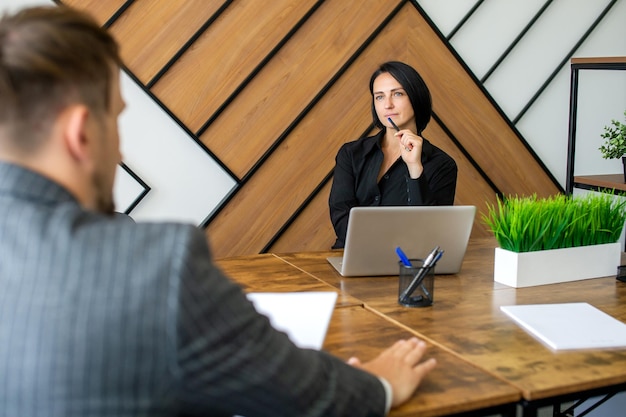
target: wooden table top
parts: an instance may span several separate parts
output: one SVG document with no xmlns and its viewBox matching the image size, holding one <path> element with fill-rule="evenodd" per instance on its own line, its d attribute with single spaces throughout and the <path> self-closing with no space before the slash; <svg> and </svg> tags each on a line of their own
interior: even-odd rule
<svg viewBox="0 0 626 417">
<path fill-rule="evenodd" d="M 413 332 L 398 325 L 371 310 L 364 308 L 362 301 L 298 268 L 271 254 L 220 259 L 215 263 L 229 276 L 241 284 L 247 292 L 337 291 L 339 296 L 329 327 L 323 349 L 345 360 L 354 355 L 364 361 L 369 360 L 399 339 L 414 336 Z M 471 364 L 443 347 L 429 343 L 428 357 L 436 357 L 439 365 L 424 381 L 413 398 L 401 407 L 392 409 L 390 416 L 397 417 L 420 415 L 425 417 L 439 416 L 504 406 L 518 402 L 521 398 L 519 390 Z"/>
<path fill-rule="evenodd" d="M 312 291 L 335 291 L 338 295 L 336 307 L 355 306 L 362 306 L 362 301 L 311 275 L 288 264 L 273 254 L 260 254 L 262 255 L 234 257 L 216 260 L 215 264 L 231 278 L 242 286 L 246 292 L 289 292 Z"/>
<path fill-rule="evenodd" d="M 413 416 L 440 416 L 515 403 L 522 398 L 518 390 L 476 367 L 443 348 L 430 344 L 427 356 L 436 358 L 438 365 L 427 377 L 420 386 L 412 400 L 391 411 L 390 417 Z M 402 338 L 408 338 L 412 336 L 411 332 L 364 308 L 354 306 L 335 309 L 324 345 L 325 350 L 345 360 L 354 355 L 363 361 L 372 359 L 385 348 Z"/>
<path fill-rule="evenodd" d="M 438 275 L 435 280 L 434 301 L 433 307 L 419 308 L 407 308 L 397 304 L 398 277 L 363 277 L 343 278 L 325 260 L 330 252 L 279 255 L 282 259 L 363 301 L 364 305 L 436 344 L 452 351 L 495 376 L 519 388 L 526 400 L 543 399 L 626 382 L 626 349 L 561 351 L 555 352 L 544 346 L 500 311 L 500 306 L 518 304 L 586 302 L 626 323 L 626 283 L 617 281 L 614 276 L 574 282 L 517 289 L 493 282 L 493 272 L 495 239 L 471 241 L 460 274 Z"/>
</svg>

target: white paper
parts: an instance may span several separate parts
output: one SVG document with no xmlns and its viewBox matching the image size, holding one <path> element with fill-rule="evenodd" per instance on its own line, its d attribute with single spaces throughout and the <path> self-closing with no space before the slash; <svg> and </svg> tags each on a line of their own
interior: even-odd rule
<svg viewBox="0 0 626 417">
<path fill-rule="evenodd" d="M 615 348 L 626 347 L 626 325 L 618 320 L 587 303 L 565 303 L 561 304 L 547 304 L 525 305 L 501 306 L 501 310 L 508 315 L 521 326 L 553 350 L 605 348 Z"/>
<path fill-rule="evenodd" d="M 324 341 L 337 298 L 337 292 L 293 292 L 289 293 L 251 293 L 247 294 L 248 299 L 253 302 L 258 312 L 268 316 L 273 327 L 286 333 L 292 342 L 298 346 L 304 348 L 321 349 Z"/>
</svg>

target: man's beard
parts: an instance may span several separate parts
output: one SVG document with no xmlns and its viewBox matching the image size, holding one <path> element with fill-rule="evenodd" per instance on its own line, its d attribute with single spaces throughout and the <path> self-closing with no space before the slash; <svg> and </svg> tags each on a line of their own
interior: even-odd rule
<svg viewBox="0 0 626 417">
<path fill-rule="evenodd" d="M 111 189 L 105 185 L 103 180 L 104 176 L 97 173 L 92 177 L 92 182 L 93 188 L 96 194 L 95 197 L 95 208 L 97 211 L 107 215 L 114 215 L 115 211 L 115 206 L 112 189 Z"/>
</svg>

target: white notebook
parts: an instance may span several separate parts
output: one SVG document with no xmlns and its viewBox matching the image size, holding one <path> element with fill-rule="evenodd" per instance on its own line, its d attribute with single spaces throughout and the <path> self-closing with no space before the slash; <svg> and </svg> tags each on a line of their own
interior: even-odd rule
<svg viewBox="0 0 626 417">
<path fill-rule="evenodd" d="M 553 350 L 608 348 L 626 348 L 626 324 L 618 320 L 587 303 L 565 303 L 561 304 L 547 304 L 525 305 L 501 306 L 501 310 L 534 336 Z"/>
<path fill-rule="evenodd" d="M 292 342 L 302 348 L 321 349 L 327 332 L 337 298 L 337 292 L 301 292 L 279 293 L 248 293 L 247 297 L 254 305 L 258 312 L 267 316 L 274 328 L 286 333 Z"/>
</svg>

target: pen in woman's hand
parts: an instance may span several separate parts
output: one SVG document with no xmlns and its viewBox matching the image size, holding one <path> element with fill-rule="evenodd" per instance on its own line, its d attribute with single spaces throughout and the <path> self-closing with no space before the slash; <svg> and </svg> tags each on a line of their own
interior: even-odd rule
<svg viewBox="0 0 626 417">
<path fill-rule="evenodd" d="M 400 130 L 399 128 L 391 118 L 392 117 L 388 117 L 387 119 L 396 131 L 399 132 Z M 406 151 L 411 151 L 412 147 L 408 147 L 406 146 L 404 147 Z"/>
<path fill-rule="evenodd" d="M 399 128 L 391 118 L 392 117 L 389 117 L 387 118 L 390 123 L 395 130 L 397 131 L 401 130 Z"/>
</svg>

